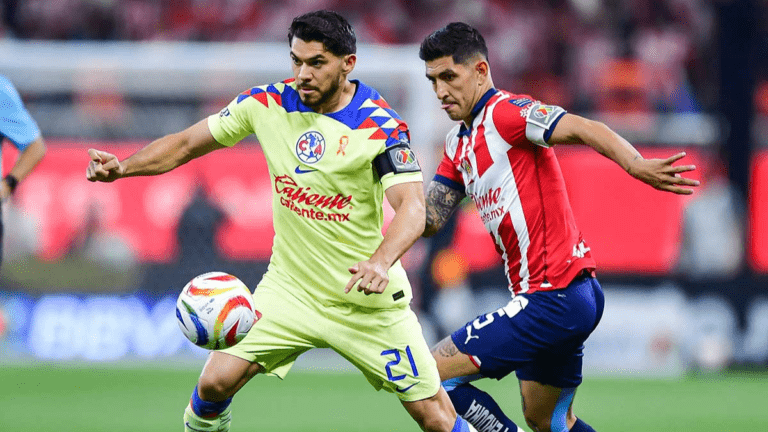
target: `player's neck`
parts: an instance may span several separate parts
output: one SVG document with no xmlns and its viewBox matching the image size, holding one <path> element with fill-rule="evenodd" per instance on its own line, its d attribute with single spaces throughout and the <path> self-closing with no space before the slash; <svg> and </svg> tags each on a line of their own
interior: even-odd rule
<svg viewBox="0 0 768 432">
<path fill-rule="evenodd" d="M 478 86 L 472 102 L 472 108 L 470 112 L 463 120 L 464 123 L 467 128 L 471 127 L 475 117 L 474 115 L 476 106 L 482 99 L 488 91 L 494 87 L 492 80 L 489 79 L 482 84 L 483 85 Z"/>
<path fill-rule="evenodd" d="M 352 100 L 356 92 L 357 86 L 355 83 L 345 79 L 343 84 L 339 88 L 336 93 L 331 96 L 328 101 L 318 106 L 313 108 L 318 114 L 326 114 L 339 111 L 347 106 Z"/>
</svg>

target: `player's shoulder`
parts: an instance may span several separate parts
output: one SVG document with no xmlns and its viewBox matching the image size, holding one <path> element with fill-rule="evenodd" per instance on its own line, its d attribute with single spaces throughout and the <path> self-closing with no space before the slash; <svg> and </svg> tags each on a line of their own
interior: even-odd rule
<svg viewBox="0 0 768 432">
<path fill-rule="evenodd" d="M 525 118 L 525 111 L 533 104 L 538 101 L 531 96 L 526 94 L 517 94 L 502 90 L 500 91 L 499 100 L 495 105 L 493 115 L 494 122 L 520 122 L 520 120 Z"/>
<path fill-rule="evenodd" d="M 236 103 L 239 105 L 247 102 L 248 106 L 272 108 L 280 107 L 289 110 L 298 110 L 299 97 L 295 87 L 295 79 L 291 78 L 279 82 L 254 86 L 240 93 L 235 99 Z"/>
<path fill-rule="evenodd" d="M 354 99 L 362 102 L 361 107 L 365 107 L 372 108 L 377 107 L 386 112 L 395 119 L 402 119 L 399 115 L 376 89 L 358 80 L 351 80 L 358 85 Z"/>
<path fill-rule="evenodd" d="M 6 87 L 13 88 L 11 89 L 15 88 L 9 79 L 4 76 L 5 75 L 0 75 L 0 88 L 1 86 L 4 90 Z"/>
<path fill-rule="evenodd" d="M 356 86 L 355 94 L 349 104 L 339 111 L 326 115 L 336 120 L 351 130 L 361 131 L 362 136 L 367 136 L 368 140 L 378 144 L 383 140 L 386 147 L 401 144 L 410 145 L 410 133 L 407 124 L 375 89 L 357 80 L 351 80 Z"/>
<path fill-rule="evenodd" d="M 0 85 L 6 85 L 6 83 L 10 83 L 10 82 L 4 75 L 0 74 Z"/>
<path fill-rule="evenodd" d="M 0 94 L 6 97 L 9 97 L 15 100 L 20 98 L 19 94 L 16 88 L 10 80 L 4 76 L 0 74 Z"/>
</svg>

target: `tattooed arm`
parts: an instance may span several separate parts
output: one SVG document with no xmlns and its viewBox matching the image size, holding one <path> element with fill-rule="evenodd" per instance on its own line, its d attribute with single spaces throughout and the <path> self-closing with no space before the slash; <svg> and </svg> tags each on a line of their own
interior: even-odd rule
<svg viewBox="0 0 768 432">
<path fill-rule="evenodd" d="M 441 382 L 453 378 L 467 376 L 472 376 L 479 373 L 479 369 L 473 362 L 468 355 L 463 353 L 458 349 L 453 341 L 451 336 L 447 336 L 430 350 L 437 364 Z"/>
<path fill-rule="evenodd" d="M 466 196 L 464 192 L 454 189 L 436 181 L 432 181 L 428 188 L 426 196 L 426 225 L 422 237 L 431 237 L 439 231 L 455 211 L 462 199 Z"/>
</svg>

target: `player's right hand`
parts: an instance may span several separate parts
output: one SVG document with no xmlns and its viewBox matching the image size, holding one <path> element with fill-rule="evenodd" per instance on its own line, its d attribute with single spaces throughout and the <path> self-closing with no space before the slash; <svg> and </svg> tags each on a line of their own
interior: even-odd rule
<svg viewBox="0 0 768 432">
<path fill-rule="evenodd" d="M 371 260 L 366 260 L 355 264 L 347 270 L 353 275 L 345 288 L 345 294 L 349 293 L 357 283 L 357 291 L 362 292 L 366 295 L 383 293 L 387 286 L 389 281 L 388 273 L 385 267 L 379 263 L 372 262 Z"/>
<path fill-rule="evenodd" d="M 632 176 L 659 190 L 682 195 L 691 195 L 694 191 L 690 188 L 700 186 L 700 181 L 681 176 L 682 173 L 692 172 L 696 170 L 696 165 L 672 165 L 687 155 L 684 151 L 665 159 L 646 159 L 640 158 L 632 161 L 632 166 L 629 170 Z"/>
<path fill-rule="evenodd" d="M 94 182 L 98 181 L 103 182 L 111 182 L 121 177 L 125 171 L 123 166 L 115 155 L 102 151 L 89 148 L 88 152 L 91 159 L 86 171 L 86 176 L 87 180 Z"/>
</svg>

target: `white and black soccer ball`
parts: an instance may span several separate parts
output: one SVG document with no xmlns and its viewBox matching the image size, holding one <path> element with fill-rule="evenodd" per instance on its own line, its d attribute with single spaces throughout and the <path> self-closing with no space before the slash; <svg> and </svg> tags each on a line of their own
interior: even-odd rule
<svg viewBox="0 0 768 432">
<path fill-rule="evenodd" d="M 251 293 L 245 284 L 236 277 L 223 272 L 209 272 L 196 277 L 185 286 L 178 298 L 176 306 L 176 315 L 183 333 L 195 345 L 211 350 L 217 350 L 232 347 L 242 340 L 255 323 L 262 315 L 254 309 Z"/>
</svg>

